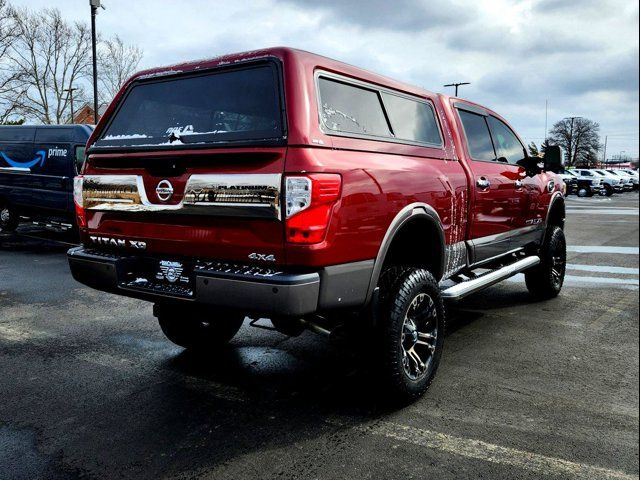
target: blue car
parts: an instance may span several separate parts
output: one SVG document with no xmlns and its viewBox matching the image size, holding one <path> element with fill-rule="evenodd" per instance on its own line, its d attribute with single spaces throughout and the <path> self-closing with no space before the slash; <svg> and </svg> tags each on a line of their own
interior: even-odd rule
<svg viewBox="0 0 640 480">
<path fill-rule="evenodd" d="M 85 155 L 85 145 L 94 128 L 87 125 L 57 125 L 55 126 L 0 126 L 0 231 L 14 231 L 21 221 L 27 220 L 70 228 L 75 225 L 75 210 L 73 200 L 73 178 L 81 168 Z"/>
</svg>

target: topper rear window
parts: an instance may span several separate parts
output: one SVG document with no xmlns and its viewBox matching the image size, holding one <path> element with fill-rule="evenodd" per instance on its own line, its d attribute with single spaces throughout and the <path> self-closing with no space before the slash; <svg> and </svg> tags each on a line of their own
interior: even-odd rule
<svg viewBox="0 0 640 480">
<path fill-rule="evenodd" d="M 255 66 L 238 69 L 143 80 L 132 85 L 104 131 L 93 146 L 97 147 L 168 147 L 222 143 L 282 140 L 284 135 L 278 70 L 272 62 L 266 62 Z"/>
</svg>

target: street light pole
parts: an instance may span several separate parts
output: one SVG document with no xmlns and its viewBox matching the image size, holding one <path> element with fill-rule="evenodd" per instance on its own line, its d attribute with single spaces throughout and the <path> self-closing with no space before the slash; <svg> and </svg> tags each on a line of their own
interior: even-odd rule
<svg viewBox="0 0 640 480">
<path fill-rule="evenodd" d="M 457 98 L 458 94 L 458 90 L 459 86 L 466 85 L 470 85 L 470 82 L 459 82 L 457 83 L 453 83 L 444 85 L 444 87 L 455 87 L 455 95 Z"/>
<path fill-rule="evenodd" d="M 65 89 L 62 91 L 68 92 L 70 100 L 71 118 L 71 122 L 69 123 L 74 123 L 74 109 L 73 96 L 73 92 L 79 88 L 69 87 L 71 88 Z"/>
<path fill-rule="evenodd" d="M 94 123 L 98 124 L 98 91 L 97 68 L 96 24 L 96 17 L 98 8 L 104 8 L 101 4 L 101 0 L 89 0 L 91 9 L 91 19 L 92 41 L 92 53 L 93 75 L 93 83 Z"/>
</svg>

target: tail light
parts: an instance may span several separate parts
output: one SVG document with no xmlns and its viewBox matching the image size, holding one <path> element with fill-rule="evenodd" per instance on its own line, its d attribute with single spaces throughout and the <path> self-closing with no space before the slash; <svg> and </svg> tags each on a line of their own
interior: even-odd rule
<svg viewBox="0 0 640 480">
<path fill-rule="evenodd" d="M 74 177 L 73 190 L 73 195 L 75 207 L 77 224 L 79 228 L 86 228 L 87 225 L 84 208 L 83 193 L 83 175 L 78 176 Z"/>
<path fill-rule="evenodd" d="M 337 174 L 309 174 L 302 176 L 287 176 L 285 182 L 286 212 L 286 237 L 288 242 L 299 244 L 313 244 L 322 242 L 325 238 L 334 204 L 340 198 L 341 188 L 341 177 Z"/>
</svg>

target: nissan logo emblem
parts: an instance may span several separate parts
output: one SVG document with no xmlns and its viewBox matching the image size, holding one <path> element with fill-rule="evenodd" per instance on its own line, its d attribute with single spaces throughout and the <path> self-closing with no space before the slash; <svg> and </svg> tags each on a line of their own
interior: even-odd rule
<svg viewBox="0 0 640 480">
<path fill-rule="evenodd" d="M 167 180 L 161 180 L 158 184 L 155 190 L 158 198 L 162 201 L 168 201 L 172 196 L 174 191 L 171 183 Z"/>
</svg>

